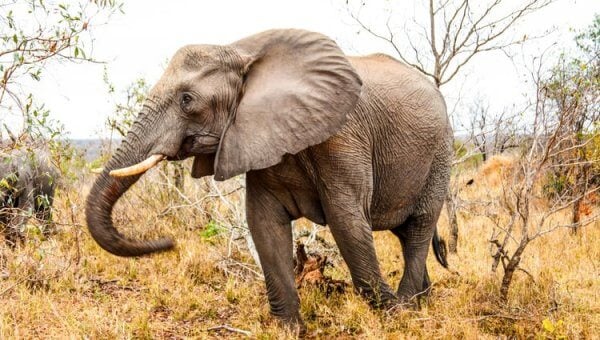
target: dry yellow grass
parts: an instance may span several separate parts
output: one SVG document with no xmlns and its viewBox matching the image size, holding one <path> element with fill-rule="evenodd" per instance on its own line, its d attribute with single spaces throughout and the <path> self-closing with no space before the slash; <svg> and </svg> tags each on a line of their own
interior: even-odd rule
<svg viewBox="0 0 600 340">
<path fill-rule="evenodd" d="M 84 202 L 94 175 L 86 175 L 57 194 L 55 220 L 59 223 L 58 232 L 48 241 L 31 234 L 25 245 L 13 251 L 3 247 L 0 260 L 0 338 L 184 338 L 245 337 L 240 333 L 223 330 L 210 330 L 212 326 L 225 325 L 251 332 L 253 338 L 276 339 L 292 337 L 270 317 L 263 282 L 251 271 L 256 269 L 242 242 L 233 240 L 228 232 L 219 231 L 218 224 L 236 223 L 242 211 L 231 212 L 231 207 L 214 197 L 205 197 L 212 184 L 207 180 L 194 181 L 187 179 L 185 194 L 189 201 L 166 187 L 165 180 L 156 170 L 135 186 L 118 205 L 115 212 L 117 224 L 124 233 L 149 238 L 160 234 L 173 236 L 178 242 L 177 251 L 141 259 L 126 259 L 115 257 L 100 249 L 89 236 L 84 225 Z M 498 299 L 501 272 L 490 273 L 491 260 L 488 239 L 493 227 L 488 219 L 461 211 L 459 215 L 460 231 L 458 254 L 449 256 L 451 271 L 444 270 L 430 255 L 428 265 L 434 285 L 428 304 L 418 311 L 402 310 L 389 313 L 370 309 L 363 299 L 352 292 L 327 294 L 315 286 L 301 289 L 302 311 L 309 335 L 319 337 L 351 337 L 384 339 L 409 338 L 495 338 L 499 336 L 553 338 L 592 338 L 600 336 L 600 224 L 588 225 L 576 235 L 561 229 L 536 241 L 527 249 L 521 264 L 533 277 L 518 271 L 507 304 Z M 383 273 L 395 287 L 401 276 L 403 263 L 399 243 L 390 232 L 375 233 L 376 246 Z M 348 270 L 339 257 L 332 255 L 334 268 L 328 268 L 326 274 L 338 279 L 349 280 Z M 477 181 L 463 193 L 470 198 L 489 194 L 490 183 Z M 237 182 L 227 182 L 219 186 L 232 202 L 238 202 L 244 191 L 235 191 Z M 447 219 L 443 215 L 440 221 L 441 235 L 447 235 Z M 297 230 L 308 226 L 307 222 L 296 223 Z M 326 229 L 318 234 L 331 240 Z M 474 174 L 465 173 L 462 180 Z"/>
</svg>

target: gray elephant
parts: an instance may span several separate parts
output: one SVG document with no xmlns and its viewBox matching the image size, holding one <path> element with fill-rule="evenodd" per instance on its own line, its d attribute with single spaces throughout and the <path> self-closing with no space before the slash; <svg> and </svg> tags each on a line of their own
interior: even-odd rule
<svg viewBox="0 0 600 340">
<path fill-rule="evenodd" d="M 430 289 L 430 281 L 425 264 L 431 240 L 438 259 L 445 266 L 444 254 L 436 233 L 436 225 L 447 190 L 452 149 L 452 134 L 443 97 L 430 81 L 406 65 L 388 56 L 380 54 L 358 57 L 347 57 L 329 37 L 301 30 L 287 29 L 266 31 L 224 46 L 192 45 L 181 48 L 174 56 L 157 84 L 151 89 L 149 97 L 130 131 L 95 182 L 87 200 L 86 219 L 92 236 L 102 248 L 118 256 L 137 256 L 171 249 L 174 245 L 170 239 L 140 241 L 126 238 L 115 229 L 111 215 L 114 204 L 146 171 L 162 160 L 179 160 L 194 156 L 191 174 L 196 178 L 211 175 L 217 180 L 224 180 L 246 172 L 247 222 L 262 265 L 272 314 L 290 323 L 300 323 L 298 292 L 294 284 L 291 221 L 303 217 L 329 227 L 351 274 L 354 287 L 375 306 L 389 306 L 407 302 Z M 400 240 L 405 262 L 404 272 L 397 293 L 382 278 L 374 247 L 372 231 L 391 230 Z"/>
<path fill-rule="evenodd" d="M 42 231 L 46 237 L 51 232 L 52 216 L 51 211 L 58 172 L 51 162 L 49 153 L 41 149 L 14 149 L 0 154 L 0 227 L 4 233 L 6 243 L 13 248 L 23 236 L 22 228 L 30 217 L 34 217 L 42 222 Z"/>
</svg>

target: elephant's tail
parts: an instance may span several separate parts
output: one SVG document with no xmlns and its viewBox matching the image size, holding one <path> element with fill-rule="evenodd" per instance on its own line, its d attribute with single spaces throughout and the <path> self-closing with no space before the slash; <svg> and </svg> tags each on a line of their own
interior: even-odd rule
<svg viewBox="0 0 600 340">
<path fill-rule="evenodd" d="M 436 226 L 432 240 L 432 244 L 434 252 L 435 255 L 437 260 L 444 268 L 448 268 L 447 255 L 447 249 L 445 240 L 439 236 L 437 231 L 437 227 Z"/>
</svg>

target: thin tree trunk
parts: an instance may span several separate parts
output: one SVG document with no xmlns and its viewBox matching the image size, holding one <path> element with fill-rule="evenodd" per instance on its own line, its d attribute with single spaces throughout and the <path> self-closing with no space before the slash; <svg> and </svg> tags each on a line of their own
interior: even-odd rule
<svg viewBox="0 0 600 340">
<path fill-rule="evenodd" d="M 582 205 L 584 202 L 588 187 L 588 181 L 589 165 L 586 164 L 581 167 L 581 169 L 576 169 L 577 172 L 575 176 L 574 197 L 575 195 L 576 199 L 573 205 L 572 216 L 572 222 L 574 226 L 571 230 L 575 235 L 578 231 L 581 219 Z M 584 149 L 584 155 L 579 157 L 580 162 L 586 162 L 585 151 Z"/>
<path fill-rule="evenodd" d="M 162 170 L 165 176 L 168 178 L 171 185 L 168 189 L 168 194 L 171 199 L 176 201 L 180 199 L 181 197 L 180 193 L 184 193 L 184 171 L 182 163 L 178 161 L 172 162 L 164 162 L 162 166 Z"/>
<path fill-rule="evenodd" d="M 492 257 L 493 259 L 491 270 L 494 274 L 495 273 L 502 258 L 502 253 L 504 249 L 498 240 L 493 238 L 491 242 L 492 243 L 497 247 L 496 252 Z"/>
<path fill-rule="evenodd" d="M 572 228 L 571 231 L 576 234 L 578 232 L 578 228 L 577 226 L 580 221 L 581 217 L 581 206 L 583 199 L 582 195 L 576 199 L 576 200 L 573 205 L 572 218 L 572 223 L 576 226 Z"/>
<path fill-rule="evenodd" d="M 509 289 L 513 279 L 514 273 L 518 268 L 520 263 L 521 256 L 526 247 L 529 242 L 528 236 L 523 236 L 519 245 L 510 259 L 505 269 L 500 290 L 500 294 L 503 301 L 507 301 Z"/>
<path fill-rule="evenodd" d="M 184 187 L 184 179 L 185 179 L 184 175 L 184 171 L 183 167 L 182 162 L 172 162 L 174 170 L 173 174 L 174 184 L 175 186 L 179 191 L 183 191 Z"/>
<path fill-rule="evenodd" d="M 458 234 L 459 234 L 456 210 L 456 206 L 453 195 L 450 191 L 446 198 L 446 206 L 449 224 L 450 230 L 450 235 L 448 243 L 449 251 L 452 253 L 457 253 Z"/>
</svg>

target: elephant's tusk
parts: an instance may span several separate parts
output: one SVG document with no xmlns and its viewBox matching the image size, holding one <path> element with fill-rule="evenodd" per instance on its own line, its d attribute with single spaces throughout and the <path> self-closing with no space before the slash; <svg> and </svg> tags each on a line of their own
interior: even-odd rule
<svg viewBox="0 0 600 340">
<path fill-rule="evenodd" d="M 164 159 L 164 155 L 156 154 L 149 157 L 145 160 L 137 164 L 124 168 L 112 170 L 109 174 L 114 177 L 123 177 L 135 175 L 143 173 L 153 167 L 157 164 Z"/>
<path fill-rule="evenodd" d="M 104 170 L 104 168 L 103 167 L 99 167 L 97 168 L 91 168 L 90 171 L 91 172 L 95 174 L 101 174 Z"/>
</svg>

